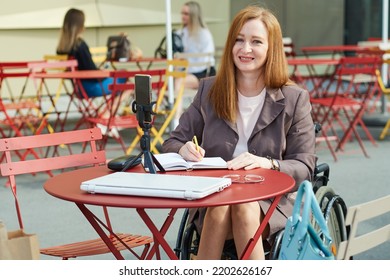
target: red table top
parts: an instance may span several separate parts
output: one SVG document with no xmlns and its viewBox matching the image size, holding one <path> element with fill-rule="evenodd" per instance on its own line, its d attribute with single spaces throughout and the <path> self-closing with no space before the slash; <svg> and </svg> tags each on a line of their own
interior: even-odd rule
<svg viewBox="0 0 390 280">
<path fill-rule="evenodd" d="M 364 47 L 356 45 L 330 45 L 328 46 L 313 46 L 303 47 L 300 49 L 304 52 L 335 52 L 352 51 L 356 51 L 369 49 L 366 47 Z"/>
<path fill-rule="evenodd" d="M 93 205 L 129 208 L 192 208 L 218 206 L 233 204 L 237 204 L 272 198 L 290 191 L 295 185 L 294 179 L 290 176 L 284 173 L 272 170 L 262 169 L 257 169 L 248 171 L 242 170 L 236 170 L 236 171 L 224 169 L 218 170 L 205 170 L 183 171 L 167 172 L 167 174 L 218 177 L 230 174 L 255 174 L 263 176 L 265 179 L 262 183 L 242 184 L 234 183 L 224 190 L 199 200 L 191 200 L 164 198 L 120 195 L 94 194 L 90 194 L 80 189 L 81 182 L 111 173 L 112 171 L 105 166 L 93 167 L 66 172 L 60 174 L 51 178 L 44 183 L 44 189 L 50 194 L 58 198 L 72 202 Z M 132 172 L 144 172 L 144 168 L 140 165 L 130 170 Z"/>
</svg>

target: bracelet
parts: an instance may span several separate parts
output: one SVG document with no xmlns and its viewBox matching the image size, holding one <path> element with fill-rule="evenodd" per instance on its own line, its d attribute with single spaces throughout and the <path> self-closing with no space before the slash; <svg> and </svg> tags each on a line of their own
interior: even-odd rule
<svg viewBox="0 0 390 280">
<path fill-rule="evenodd" d="M 271 165 L 271 169 L 273 170 L 280 171 L 280 167 L 277 161 L 277 160 L 274 159 L 269 156 L 265 157 L 270 161 Z"/>
</svg>

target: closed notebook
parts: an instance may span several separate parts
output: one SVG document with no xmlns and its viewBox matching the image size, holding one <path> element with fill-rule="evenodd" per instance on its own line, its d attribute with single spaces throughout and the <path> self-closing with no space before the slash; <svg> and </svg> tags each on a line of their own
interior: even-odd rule
<svg viewBox="0 0 390 280">
<path fill-rule="evenodd" d="M 180 154 L 176 153 L 163 153 L 154 155 L 157 160 L 162 166 L 166 171 L 184 170 L 195 169 L 223 169 L 227 168 L 227 162 L 220 157 L 205 157 L 200 161 L 194 162 L 190 161 L 186 161 Z M 156 171 L 158 168 L 156 165 Z M 148 168 L 144 168 L 147 170 L 148 172 Z"/>
<path fill-rule="evenodd" d="M 231 185 L 231 178 L 214 177 L 192 176 L 187 176 L 163 174 L 135 173 L 129 172 L 116 172 L 90 180 L 82 182 L 80 188 L 90 193 L 99 193 L 125 195 L 140 196 L 163 197 L 183 199 L 192 200 L 202 198 L 222 190 Z"/>
</svg>

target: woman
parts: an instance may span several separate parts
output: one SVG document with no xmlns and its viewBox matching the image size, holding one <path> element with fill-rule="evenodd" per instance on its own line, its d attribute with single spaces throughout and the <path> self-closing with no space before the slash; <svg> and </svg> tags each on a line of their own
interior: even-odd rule
<svg viewBox="0 0 390 280">
<path fill-rule="evenodd" d="M 66 13 L 61 30 L 59 42 L 57 48 L 57 54 L 66 54 L 70 57 L 75 58 L 78 62 L 78 70 L 96 70 L 98 69 L 93 61 L 88 45 L 82 37 L 82 35 L 85 29 L 85 15 L 83 11 L 77 9 L 71 8 Z M 102 96 L 105 94 L 110 94 L 111 92 L 107 87 L 114 82 L 112 78 L 106 78 L 101 80 L 93 79 L 88 79 L 82 80 L 83 87 L 89 97 L 95 97 Z M 119 82 L 124 82 L 124 79 Z"/>
<path fill-rule="evenodd" d="M 215 53 L 215 48 L 212 35 L 203 20 L 200 5 L 194 1 L 189 1 L 182 6 L 181 12 L 181 16 L 183 28 L 179 32 L 182 38 L 184 49 L 184 53 Z M 188 59 L 190 63 L 192 62 L 196 63 L 203 62 L 207 63 L 210 59 L 212 67 L 211 67 L 208 74 L 206 66 L 197 66 L 189 67 L 187 76 L 185 82 L 185 87 L 190 88 L 197 89 L 199 84 L 199 80 L 207 76 L 214 76 L 216 71 L 214 66 L 215 62 L 214 57 L 200 57 L 196 58 L 189 57 Z"/>
<path fill-rule="evenodd" d="M 311 179 L 317 159 L 315 155 L 315 137 L 308 92 L 292 83 L 288 77 L 288 68 L 283 48 L 281 28 L 275 16 L 268 10 L 255 6 L 249 6 L 238 13 L 232 22 L 227 38 L 220 68 L 216 76 L 201 80 L 197 95 L 187 111 L 183 113 L 178 126 L 163 145 L 164 152 L 177 152 L 187 160 L 198 160 L 205 156 L 220 156 L 228 161 L 228 168 L 235 170 L 243 168 L 247 170 L 262 168 L 278 170 L 293 176 L 296 182 L 295 192 L 302 180 Z M 190 219 L 194 219 L 198 229 L 202 234 L 197 259 L 219 259 L 226 239 L 233 239 L 239 256 L 242 253 L 249 239 L 253 236 L 269 206 L 269 200 L 251 203 L 209 208 L 192 211 Z M 279 204 L 279 211 L 275 211 L 262 238 L 267 239 L 284 226 L 293 206 L 293 199 L 290 194 L 284 196 Z M 258 242 L 250 257 L 252 259 L 264 259 L 264 252 L 262 242 Z M 191 139 L 195 134 L 201 147 L 198 153 Z"/>
<path fill-rule="evenodd" d="M 177 32 L 181 36 L 184 49 L 184 53 L 194 54 L 207 53 L 215 53 L 215 48 L 213 38 L 211 33 L 204 22 L 202 16 L 200 4 L 194 1 L 189 1 L 184 4 L 181 9 L 182 29 Z M 209 76 L 214 76 L 216 72 L 215 67 L 215 61 L 214 56 L 208 56 L 192 57 L 190 56 L 186 58 L 190 64 L 188 68 L 184 83 L 185 88 L 194 89 L 198 88 L 200 79 Z M 183 111 L 183 105 L 181 100 L 180 102 L 177 111 L 173 120 L 173 127 L 176 127 L 179 119 Z M 175 89 L 179 89 L 183 79 L 179 78 L 175 80 Z M 191 63 L 202 64 L 202 63 L 206 64 L 210 63 L 211 67 L 203 66 L 191 66 Z"/>
</svg>

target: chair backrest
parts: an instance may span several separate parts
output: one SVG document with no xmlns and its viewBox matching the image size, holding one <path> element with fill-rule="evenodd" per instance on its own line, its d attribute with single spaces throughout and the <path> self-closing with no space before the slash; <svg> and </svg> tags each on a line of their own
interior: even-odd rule
<svg viewBox="0 0 390 280">
<path fill-rule="evenodd" d="M 105 151 L 99 151 L 96 147 L 96 142 L 103 138 L 99 128 L 90 128 L 92 129 L 79 130 L 29 136 L 24 136 L 0 139 L 0 151 L 5 160 L 0 165 L 0 172 L 2 176 L 8 177 L 12 192 L 15 198 L 15 202 L 20 228 L 24 228 L 16 193 L 16 175 L 27 174 L 33 174 L 39 172 L 44 172 L 69 168 L 105 164 Z M 69 145 L 75 144 L 71 154 L 68 153 L 59 157 L 58 153 L 53 153 L 53 157 L 40 157 L 38 150 L 43 150 L 57 147 L 64 144 Z M 90 152 L 85 152 L 88 145 L 90 146 Z"/>
<path fill-rule="evenodd" d="M 63 169 L 67 168 L 84 166 L 89 165 L 97 165 L 105 163 L 105 151 L 98 151 L 95 143 L 103 137 L 99 128 L 86 129 L 38 135 L 0 139 L 0 151 L 5 153 L 6 161 L 0 164 L 1 176 L 9 176 L 11 180 L 11 184 L 14 184 L 14 176 L 17 175 Z M 64 144 L 72 145 L 80 142 L 80 145 L 90 144 L 90 152 L 83 152 L 84 148 L 78 153 L 74 153 L 61 156 L 57 156 L 45 158 L 34 158 L 27 160 L 14 161 L 13 153 L 24 150 L 55 147 Z M 72 149 L 73 153 L 77 149 Z"/>
<path fill-rule="evenodd" d="M 78 64 L 77 60 L 73 59 L 68 60 L 54 60 L 50 61 L 36 62 L 28 63 L 28 67 L 31 73 L 29 77 L 33 79 L 36 89 L 38 90 L 38 95 L 42 95 L 42 88 L 45 84 L 43 79 L 38 78 L 41 82 L 37 83 L 35 75 L 37 73 L 61 72 L 66 71 L 76 71 Z M 56 93 L 57 97 L 60 93 L 60 91 L 64 85 L 62 80 L 60 85 Z"/>
<path fill-rule="evenodd" d="M 382 61 L 381 57 L 375 56 L 354 56 L 350 57 L 344 57 L 340 59 L 340 67 L 336 71 L 336 75 L 353 75 L 360 74 L 375 75 L 375 70 L 381 65 Z"/>
<path fill-rule="evenodd" d="M 353 256 L 371 249 L 390 240 L 390 224 L 385 222 L 385 225 L 365 233 L 358 235 L 359 224 L 365 221 L 373 220 L 378 217 L 390 213 L 390 195 L 364 203 L 349 207 L 345 222 L 347 226 L 350 226 L 350 232 L 347 240 L 340 243 L 337 259 L 342 260 L 340 259 L 348 260 Z"/>
<path fill-rule="evenodd" d="M 61 61 L 68 60 L 69 58 L 69 56 L 65 54 L 45 54 L 43 57 L 44 60 L 48 62 L 51 61 Z"/>
<path fill-rule="evenodd" d="M 74 84 L 73 80 L 66 81 L 65 79 L 61 79 L 59 84 L 54 88 L 52 83 L 47 82 L 43 79 L 34 77 L 36 73 L 50 73 L 70 71 L 76 71 L 78 64 L 77 60 L 73 59 L 68 60 L 66 55 L 58 55 L 57 57 L 53 55 L 54 56 L 49 57 L 54 60 L 47 60 L 49 61 L 29 63 L 28 66 L 31 72 L 30 77 L 33 81 L 35 86 L 36 94 L 38 99 L 41 104 L 41 108 L 46 108 L 47 102 L 44 101 L 49 101 L 51 106 L 49 107 L 43 112 L 46 117 L 54 116 L 57 124 L 61 113 L 59 109 L 61 102 L 59 102 L 61 96 L 65 95 L 70 96 L 71 94 L 71 90 Z M 50 132 L 54 132 L 54 127 L 53 129 L 50 124 L 48 128 Z M 49 59 L 48 55 L 44 58 Z"/>
<path fill-rule="evenodd" d="M 0 62 L 0 98 L 7 99 L 11 102 L 15 102 L 20 100 L 24 98 L 28 90 L 28 84 L 30 72 L 28 65 L 29 61 L 21 61 L 19 62 Z"/>
<path fill-rule="evenodd" d="M 31 73 L 45 72 L 54 71 L 63 71 L 68 70 L 72 71 L 76 70 L 78 64 L 77 60 L 73 59 L 69 59 L 71 60 L 55 60 L 51 61 L 35 62 L 28 63 L 28 67 L 31 71 Z"/>
<path fill-rule="evenodd" d="M 353 95 L 355 98 L 357 93 L 359 89 L 359 85 L 366 86 L 366 88 L 364 98 L 368 100 L 370 99 L 378 88 L 376 73 L 375 73 L 382 63 L 382 58 L 378 56 L 354 56 L 350 57 L 344 57 L 340 59 L 340 64 L 336 70 L 335 77 L 336 75 L 337 81 L 336 92 L 343 95 Z M 347 87 L 344 83 L 348 83 Z"/>
<path fill-rule="evenodd" d="M 96 46 L 94 47 L 90 47 L 89 49 L 92 56 L 92 59 L 96 66 L 98 67 L 102 66 L 105 61 L 106 61 L 108 49 L 107 46 Z"/>
<path fill-rule="evenodd" d="M 36 91 L 30 80 L 31 71 L 27 64 L 31 63 L 27 61 L 21 61 L 19 62 L 4 62 L 0 63 L 0 123 L 2 127 L 0 127 L 0 135 L 3 137 L 20 136 L 24 134 L 24 129 L 28 128 L 27 131 L 37 134 L 44 128 L 45 122 L 43 118 L 40 105 L 36 93 Z"/>
</svg>

